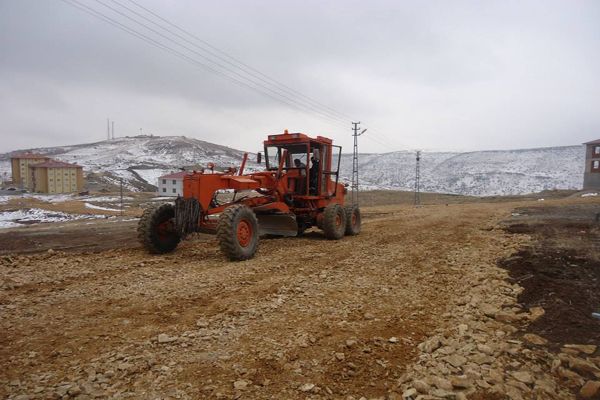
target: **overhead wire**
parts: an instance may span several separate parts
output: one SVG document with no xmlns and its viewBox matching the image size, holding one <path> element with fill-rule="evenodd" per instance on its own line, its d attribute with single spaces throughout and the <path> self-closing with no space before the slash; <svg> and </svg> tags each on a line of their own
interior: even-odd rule
<svg viewBox="0 0 600 400">
<path fill-rule="evenodd" d="M 353 118 L 318 101 L 313 99 L 294 89 L 274 79 L 231 55 L 206 41 L 191 33 L 180 26 L 166 19 L 134 0 L 126 0 L 156 18 L 160 20 L 214 51 L 214 52 L 209 51 L 200 46 L 204 50 L 217 57 L 221 60 L 242 70 L 247 73 L 250 71 L 256 74 L 252 75 L 264 78 L 263 82 L 270 83 L 279 88 L 287 92 L 301 97 L 315 104 L 324 108 L 341 117 L 347 119 L 343 122 L 352 121 Z M 379 136 L 384 140 L 391 142 L 396 141 L 377 131 L 371 130 L 369 134 Z M 390 143 L 385 143 L 380 140 L 374 139 L 373 141 L 382 146 L 388 147 Z M 129 10 L 135 12 L 128 7 L 124 6 L 116 0 L 110 0 L 114 3 L 120 4 Z M 224 56 L 220 58 L 215 52 Z M 167 31 L 172 33 L 171 29 Z"/>
<path fill-rule="evenodd" d="M 207 47 L 222 55 L 233 62 L 232 65 L 237 65 L 242 69 L 248 70 L 260 76 L 295 95 L 299 96 L 330 111 L 335 114 L 351 121 L 353 118 L 302 93 L 288 86 L 256 69 L 224 51 L 177 25 L 171 22 L 149 9 L 140 4 L 134 0 L 126 0 L 128 1 L 151 15 L 183 33 Z"/>
<path fill-rule="evenodd" d="M 157 40 L 138 31 L 130 26 L 124 24 L 90 6 L 83 4 L 78 0 L 60 0 L 110 24 L 150 44 L 220 76 L 238 85 L 257 92 L 276 101 L 291 107 L 298 111 L 326 120 L 330 125 L 348 129 L 352 118 L 301 93 L 287 86 L 239 60 L 164 18 L 133 0 L 127 0 L 135 6 L 193 39 L 198 43 L 192 42 L 181 35 L 115 0 L 110 1 L 156 27 L 174 36 L 197 49 L 208 54 L 229 65 L 235 69 L 226 66 L 164 34 L 120 10 L 114 8 L 101 0 L 93 0 L 110 10 L 193 54 L 201 58 L 204 62 L 198 60 Z M 365 136 L 371 141 L 385 148 L 389 148 L 390 144 L 393 140 L 377 131 L 371 129 L 370 135 Z M 289 97 L 292 93 L 295 97 Z"/>
<path fill-rule="evenodd" d="M 77 0 L 60 0 L 65 3 L 75 7 L 120 29 L 150 44 L 176 56 L 186 61 L 201 67 L 226 79 L 238 85 L 258 92 L 278 102 L 283 103 L 291 107 L 304 113 L 311 114 L 296 104 L 274 96 L 260 89 L 228 75 L 219 70 L 199 61 L 152 38 L 102 13 L 95 9 L 84 4 Z M 336 120 L 326 119 L 329 124 L 348 129 L 345 125 Z M 317 116 L 324 119 L 321 115 Z"/>
<path fill-rule="evenodd" d="M 344 123 L 345 121 L 325 113 L 311 105 L 305 105 L 290 97 L 285 94 L 280 93 L 268 86 L 249 78 L 226 66 L 208 58 L 201 53 L 187 46 L 182 44 L 177 41 L 136 19 L 107 4 L 101 0 L 93 0 L 105 7 L 127 19 L 137 24 L 159 36 L 178 46 L 215 65 L 242 80 L 246 79 L 254 85 L 268 91 L 272 94 L 283 98 L 301 107 L 305 108 L 309 111 L 318 113 L 324 117 Z M 113 0 L 114 3 L 121 4 L 119 3 Z"/>
</svg>

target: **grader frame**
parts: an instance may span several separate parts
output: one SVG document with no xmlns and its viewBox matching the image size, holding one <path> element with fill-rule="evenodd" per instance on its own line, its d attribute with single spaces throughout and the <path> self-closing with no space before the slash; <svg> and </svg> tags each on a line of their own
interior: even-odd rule
<svg viewBox="0 0 600 400">
<path fill-rule="evenodd" d="M 221 249 L 230 260 L 244 260 L 253 257 L 257 249 L 260 235 L 298 236 L 312 226 L 320 227 L 328 239 L 340 239 L 345 235 L 355 235 L 359 233 L 361 224 L 359 208 L 351 205 L 343 207 L 347 188 L 339 182 L 339 167 L 342 147 L 333 145 L 332 139 L 320 136 L 312 138 L 302 133 L 290 133 L 286 131 L 282 134 L 269 135 L 264 144 L 266 170 L 244 174 L 247 158 L 246 153 L 238 170 L 231 168 L 225 173 L 215 172 L 212 165 L 209 171 L 194 171 L 183 178 L 183 196 L 177 198 L 174 205 L 167 203 L 145 211 L 140 221 L 138 229 L 140 240 L 146 249 L 153 253 L 166 253 L 174 250 L 181 239 L 194 232 L 217 233 Z M 228 191 L 234 196 L 223 204 L 217 200 L 217 193 Z M 338 153 L 335 164 L 332 156 L 335 149 Z M 260 152 L 257 156 L 259 163 L 261 156 Z"/>
</svg>

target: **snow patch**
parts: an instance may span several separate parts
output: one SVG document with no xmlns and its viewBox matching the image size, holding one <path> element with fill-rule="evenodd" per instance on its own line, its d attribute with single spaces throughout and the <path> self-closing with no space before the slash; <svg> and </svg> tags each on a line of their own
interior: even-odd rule
<svg viewBox="0 0 600 400">
<path fill-rule="evenodd" d="M 115 209 L 103 207 L 91 204 L 86 202 L 85 205 L 86 208 L 99 210 L 115 212 L 119 212 L 122 210 L 118 209 Z"/>
<path fill-rule="evenodd" d="M 59 203 L 74 200 L 74 195 L 72 194 L 23 194 L 22 197 L 25 198 L 31 198 L 39 200 L 44 202 L 51 203 Z"/>
<path fill-rule="evenodd" d="M 17 198 L 17 196 L 0 196 L 0 204 L 9 202 L 12 198 Z"/>
<path fill-rule="evenodd" d="M 92 196 L 84 198 L 87 199 L 85 200 L 96 202 L 120 202 L 120 197 L 118 196 L 110 196 L 90 197 Z M 134 198 L 129 196 L 123 196 L 123 201 L 129 201 L 134 200 Z"/>
<path fill-rule="evenodd" d="M 102 215 L 69 214 L 63 212 L 51 211 L 35 208 L 21 210 L 0 212 L 0 228 L 16 227 L 25 225 L 41 223 L 62 222 L 84 219 L 106 218 Z"/>
<path fill-rule="evenodd" d="M 166 175 L 172 173 L 179 172 L 171 169 L 134 169 L 135 172 L 146 182 L 151 185 L 158 186 L 158 180 L 160 176 Z"/>
<path fill-rule="evenodd" d="M 594 193 L 596 192 L 592 193 L 586 193 L 581 195 L 581 197 L 593 197 L 598 196 L 598 193 Z"/>
<path fill-rule="evenodd" d="M 169 196 L 163 196 L 161 197 L 154 197 L 149 200 L 153 201 L 157 201 L 168 200 L 173 201 L 173 197 Z"/>
</svg>

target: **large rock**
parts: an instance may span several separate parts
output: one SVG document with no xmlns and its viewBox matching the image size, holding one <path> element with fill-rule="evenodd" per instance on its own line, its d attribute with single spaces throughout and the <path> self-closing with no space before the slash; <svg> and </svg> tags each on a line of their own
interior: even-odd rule
<svg viewBox="0 0 600 400">
<path fill-rule="evenodd" d="M 535 334 L 529 333 L 524 335 L 523 334 L 523 339 L 528 342 L 535 345 L 545 345 L 549 342 L 544 338 L 540 336 L 539 336 Z"/>
<path fill-rule="evenodd" d="M 238 380 L 233 383 L 233 385 L 234 389 L 239 390 L 243 390 L 247 388 L 249 383 L 248 381 L 242 380 Z"/>
<path fill-rule="evenodd" d="M 412 383 L 413 386 L 419 393 L 424 394 L 428 394 L 430 390 L 430 386 L 425 382 L 422 380 L 414 380 Z"/>
<path fill-rule="evenodd" d="M 451 383 L 454 388 L 463 389 L 467 389 L 473 386 L 473 384 L 472 380 L 465 375 L 461 375 L 459 376 L 453 376 L 449 379 Z"/>
<path fill-rule="evenodd" d="M 494 354 L 494 350 L 491 346 L 484 344 L 477 344 L 477 350 L 487 355 L 492 355 Z"/>
<path fill-rule="evenodd" d="M 574 357 L 570 357 L 569 362 L 569 368 L 581 374 L 590 373 L 596 373 L 600 371 L 596 365 L 589 361 Z"/>
<path fill-rule="evenodd" d="M 562 378 L 563 378 L 569 382 L 573 385 L 579 386 L 583 385 L 584 381 L 582 377 L 580 375 L 575 372 L 568 369 L 562 367 L 558 367 L 557 370 L 558 375 Z"/>
<path fill-rule="evenodd" d="M 493 318 L 498 311 L 499 311 L 498 307 L 492 305 L 487 303 L 483 303 L 479 305 L 479 308 L 484 315 L 488 317 Z"/>
<path fill-rule="evenodd" d="M 453 386 L 449 380 L 441 377 L 435 376 L 430 376 L 427 380 L 430 384 L 431 385 L 443 390 L 448 390 L 448 391 L 452 390 Z"/>
<path fill-rule="evenodd" d="M 507 323 L 513 323 L 518 321 L 522 319 L 522 317 L 521 316 L 510 312 L 500 311 L 495 314 L 494 317 L 497 321 Z"/>
<path fill-rule="evenodd" d="M 299 390 L 302 392 L 308 392 L 312 391 L 315 387 L 315 385 L 311 383 L 305 383 L 299 387 Z"/>
<path fill-rule="evenodd" d="M 416 398 L 418 393 L 416 389 L 414 388 L 410 388 L 403 392 L 402 397 L 405 400 L 411 400 Z"/>
<path fill-rule="evenodd" d="M 457 354 L 453 354 L 445 358 L 446 361 L 451 365 L 456 368 L 460 367 L 466 363 L 467 359 L 463 356 Z"/>
<path fill-rule="evenodd" d="M 440 339 L 438 337 L 434 336 L 426 341 L 421 343 L 418 347 L 420 351 L 424 352 L 425 353 L 431 353 L 439 348 L 441 345 Z"/>
<path fill-rule="evenodd" d="M 589 399 L 598 398 L 600 395 L 600 381 L 589 381 L 585 383 L 580 390 L 579 395 L 584 399 Z"/>
<path fill-rule="evenodd" d="M 589 355 L 591 355 L 595 353 L 597 349 L 597 346 L 593 345 L 572 344 L 568 344 L 564 345 L 564 348 L 576 350 L 576 351 Z"/>
<path fill-rule="evenodd" d="M 546 393 L 550 395 L 555 395 L 556 385 L 553 380 L 544 378 L 540 378 L 542 379 L 537 379 L 535 382 L 535 388 L 537 391 L 541 391 Z"/>
<path fill-rule="evenodd" d="M 530 321 L 534 321 L 538 319 L 544 315 L 545 314 L 545 310 L 541 307 L 533 307 L 529 309 L 529 317 Z"/>
<path fill-rule="evenodd" d="M 533 378 L 529 372 L 525 371 L 517 371 L 512 373 L 512 375 L 516 380 L 525 384 L 532 384 L 533 382 Z"/>
<path fill-rule="evenodd" d="M 170 337 L 169 335 L 162 333 L 158 335 L 157 339 L 158 343 L 162 343 L 161 344 L 173 342 L 177 340 L 177 337 Z"/>
</svg>

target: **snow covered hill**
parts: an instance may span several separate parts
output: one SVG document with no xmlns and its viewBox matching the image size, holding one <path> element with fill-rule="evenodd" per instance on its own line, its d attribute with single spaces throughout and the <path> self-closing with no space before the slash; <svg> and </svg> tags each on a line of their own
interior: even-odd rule
<svg viewBox="0 0 600 400">
<path fill-rule="evenodd" d="M 444 152 L 421 152 L 421 191 L 435 192 L 482 196 L 497 195 L 515 195 L 555 189 L 581 189 L 582 185 L 585 152 L 583 146 L 568 146 L 533 149 L 496 151 L 483 151 L 462 153 Z M 376 188 L 406 190 L 414 190 L 416 161 L 414 152 L 393 152 L 382 154 L 361 154 L 359 158 L 359 170 L 360 182 L 364 188 Z M 352 171 L 352 155 L 342 155 L 342 176 L 350 178 Z"/>
<path fill-rule="evenodd" d="M 581 189 L 584 160 L 584 146 L 560 147 L 499 151 L 484 151 L 463 153 L 453 152 L 423 152 L 421 160 L 421 191 L 483 196 L 488 195 L 509 195 L 530 193 L 550 189 Z M 212 162 L 221 168 L 239 165 L 243 155 L 242 151 L 186 137 L 137 136 L 86 144 L 48 148 L 28 149 L 30 151 L 48 154 L 57 159 L 82 165 L 87 176 L 88 188 L 95 190 L 105 187 L 115 189 L 122 177 L 128 190 L 155 190 L 157 177 L 163 174 L 176 171 L 181 167 L 198 168 Z M 415 152 L 402 151 L 380 154 L 360 154 L 359 167 L 362 189 L 386 189 L 413 190 L 415 175 Z M 351 176 L 352 156 L 344 153 L 341 164 L 341 178 L 347 182 Z M 10 176 L 9 153 L 0 155 L 0 176 Z M 248 168 L 253 169 L 262 167 L 250 161 Z"/>
</svg>

